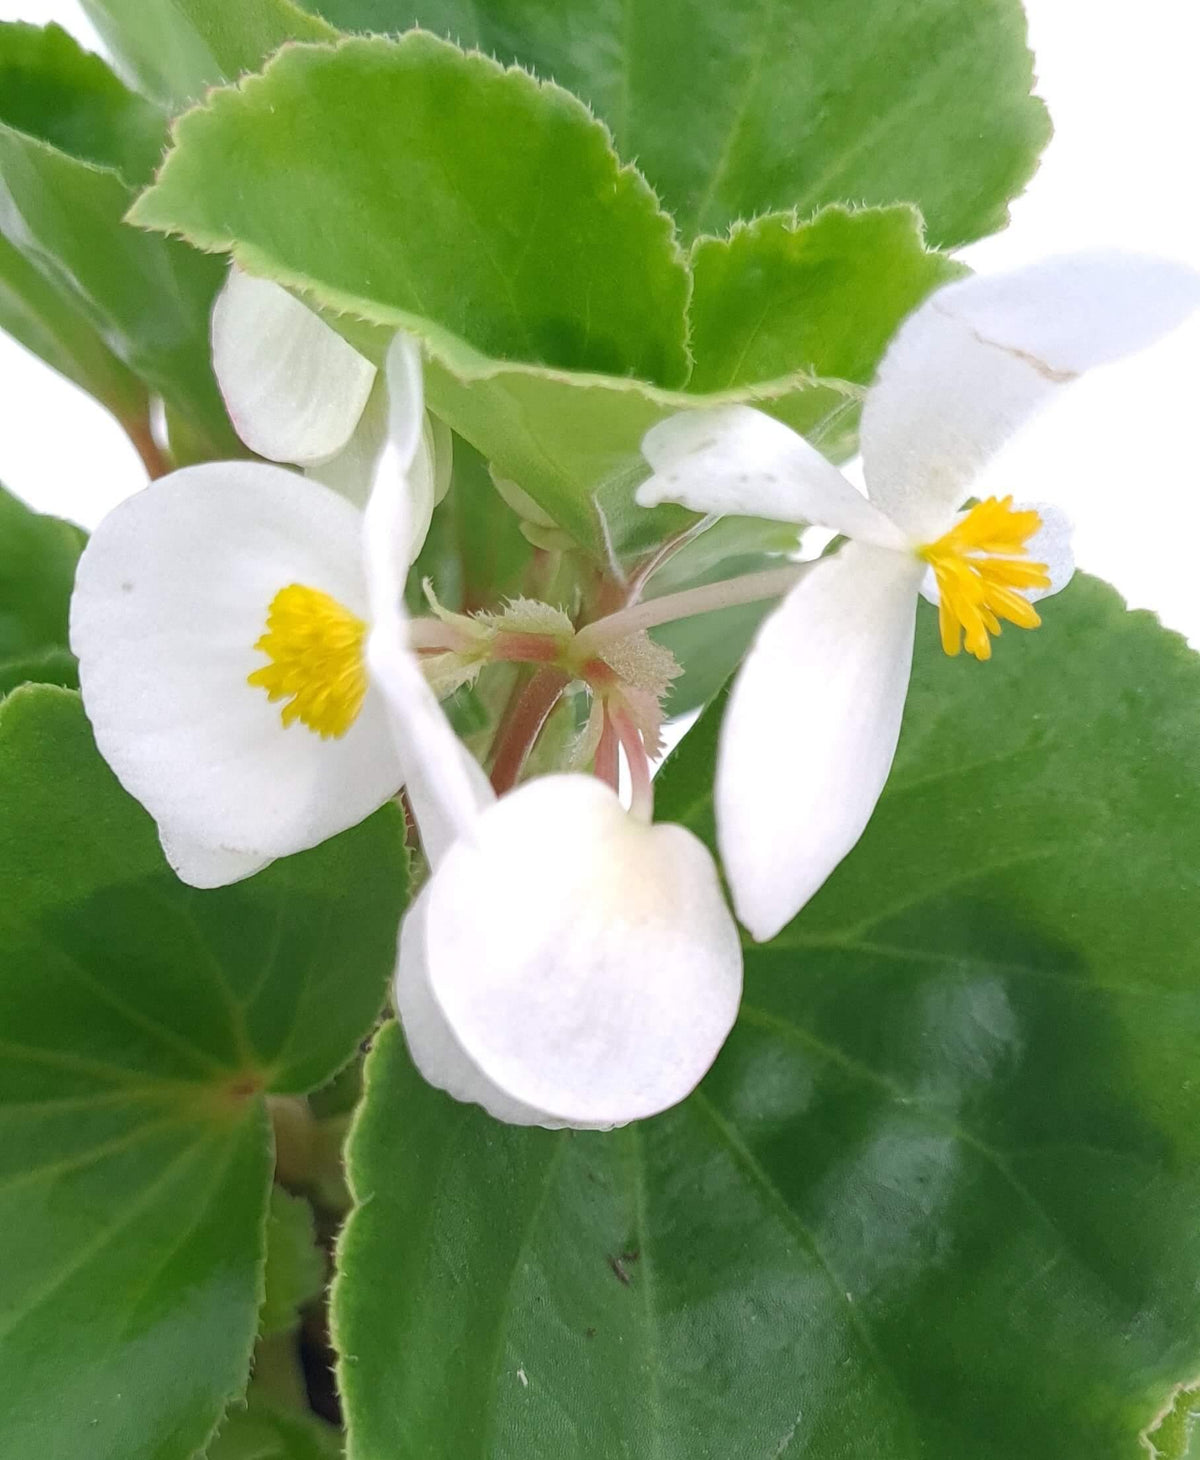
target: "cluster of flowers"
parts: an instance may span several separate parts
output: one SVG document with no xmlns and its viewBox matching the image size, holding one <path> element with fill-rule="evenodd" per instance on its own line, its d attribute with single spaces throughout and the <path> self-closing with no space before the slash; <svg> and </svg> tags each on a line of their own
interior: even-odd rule
<svg viewBox="0 0 1200 1460">
<path fill-rule="evenodd" d="M 1179 267 L 1143 258 L 1094 253 L 953 284 L 931 297 L 901 328 L 864 403 L 861 434 L 867 497 L 795 432 L 745 405 L 699 408 L 660 422 L 643 443 L 650 470 L 637 501 L 821 525 L 847 539 L 836 552 L 750 585 L 726 584 L 626 607 L 582 627 L 553 606 L 520 602 L 491 616 L 408 619 L 404 585 L 449 477 L 449 433 L 425 413 L 419 349 L 398 334 L 381 373 L 285 291 L 234 270 L 213 314 L 214 363 L 238 433 L 266 462 L 213 463 L 176 470 L 123 503 L 95 532 L 80 562 L 70 621 L 84 701 L 101 754 L 156 821 L 165 854 L 180 878 L 200 888 L 228 884 L 356 824 L 403 788 L 431 871 L 399 932 L 394 1001 L 415 1062 L 432 1083 L 508 1122 L 604 1129 L 659 1112 L 685 1097 L 710 1066 L 736 1019 L 742 984 L 741 940 L 709 851 L 683 827 L 653 824 L 649 777 L 657 695 L 670 675 L 644 633 L 649 625 L 787 588 L 740 669 L 725 714 L 715 790 L 720 854 L 738 917 L 755 939 L 770 939 L 803 906 L 860 837 L 890 772 L 907 688 L 919 595 L 938 603 L 943 648 L 985 659 L 1002 622 L 1036 627 L 1034 601 L 1063 587 L 1073 571 L 1066 525 L 1055 509 L 990 498 L 964 509 L 983 463 L 1067 381 L 1153 341 L 1200 302 L 1200 281 Z M 598 773 L 550 773 L 498 794 L 454 732 L 434 692 L 502 657 L 534 659 L 590 686 L 596 707 L 583 759 Z M 627 810 L 615 789 L 616 745 L 624 748 L 634 792 Z"/>
</svg>

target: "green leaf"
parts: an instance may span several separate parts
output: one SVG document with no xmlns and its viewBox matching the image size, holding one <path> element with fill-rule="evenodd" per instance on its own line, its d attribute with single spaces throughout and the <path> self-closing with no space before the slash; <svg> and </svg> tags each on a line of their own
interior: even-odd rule
<svg viewBox="0 0 1200 1460">
<path fill-rule="evenodd" d="M 1029 94 L 1033 79 L 1020 0 L 757 0 L 694 4 L 656 0 L 576 0 L 565 6 L 541 0 L 305 0 L 309 7 L 345 29 L 396 30 L 418 22 L 507 62 L 518 62 L 578 93 L 611 126 L 620 156 L 636 160 L 688 236 L 721 231 L 737 219 L 794 207 L 805 215 L 830 202 L 910 200 L 921 208 L 935 242 L 953 247 L 1004 226 L 1007 201 L 1022 190 L 1050 133 L 1045 108 Z"/>
<path fill-rule="evenodd" d="M 220 265 L 175 242 L 142 234 L 123 221 L 136 193 L 117 163 L 139 178 L 149 165 L 149 107 L 124 89 L 103 64 L 57 32 L 0 24 L 0 69 L 4 88 L 0 111 L 0 324 L 107 404 L 131 434 L 145 433 L 145 389 L 158 394 L 205 439 L 210 455 L 244 455 L 228 424 L 209 362 L 208 319 L 212 298 L 224 275 Z"/>
<path fill-rule="evenodd" d="M 0 1230 L 0 1359 L 7 1399 L 0 1413 L 0 1454 L 54 1460 L 186 1460 L 204 1445 L 229 1399 L 243 1390 L 262 1292 L 263 1241 L 271 1161 L 262 1092 L 297 1092 L 318 1084 L 348 1059 L 376 1015 L 394 956 L 395 923 L 403 900 L 406 867 L 401 819 L 393 807 L 316 850 L 279 862 L 247 882 L 209 893 L 186 888 L 165 867 L 150 819 L 123 793 L 96 753 L 77 695 L 38 686 L 17 691 L 0 708 Z"/>
<path fill-rule="evenodd" d="M 676 1111 L 609 1136 L 514 1130 L 423 1086 L 392 1026 L 373 1051 L 348 1162 L 359 1205 L 342 1239 L 334 1310 L 353 1453 L 365 1456 L 585 1457 L 594 1455 L 897 1460 L 1139 1460 L 1141 1435 L 1199 1370 L 1200 1324 L 1193 1293 L 1200 1260 L 1200 1113 L 1195 1072 L 1200 1023 L 1200 884 L 1200 661 L 1147 614 L 1126 614 L 1112 590 L 1082 578 L 1047 606 L 1038 632 L 1005 634 L 988 666 L 944 658 L 931 610 L 919 619 L 917 661 L 896 773 L 862 842 L 775 944 L 747 948 L 747 989 L 739 1025 L 702 1089 Z M 717 715 L 692 732 L 659 783 L 659 815 L 709 831 Z"/>
<path fill-rule="evenodd" d="M 1147 1442 L 1152 1460 L 1195 1460 L 1200 1442 L 1200 1395 L 1195 1387 L 1180 1388 L 1171 1407 L 1148 1433 Z"/>
<path fill-rule="evenodd" d="M 76 564 L 86 538 L 82 530 L 55 517 L 38 514 L 0 486 L 0 696 L 26 678 L 42 680 L 46 674 L 55 684 L 74 675 L 74 661 L 68 649 L 68 612 Z"/>
<path fill-rule="evenodd" d="M 0 23 L 0 121 L 17 130 L 41 138 L 69 156 L 117 171 L 130 183 L 148 182 L 166 145 L 166 118 L 156 107 L 126 88 L 99 57 L 84 50 L 67 32 L 54 23 L 42 28 L 21 22 Z"/>
<path fill-rule="evenodd" d="M 0 698 L 25 683 L 43 683 L 68 688 L 78 688 L 78 662 L 68 648 L 51 646 L 46 648 L 0 659 Z"/>
<path fill-rule="evenodd" d="M 96 398 L 122 423 L 148 419 L 149 405 L 147 391 L 131 370 L 112 353 L 80 302 L 60 293 L 8 239 L 0 232 L 0 327 L 49 365 Z"/>
<path fill-rule="evenodd" d="M 441 602 L 450 609 L 468 612 L 493 606 L 503 598 L 517 596 L 523 591 L 525 573 L 534 553 L 531 544 L 521 535 L 519 519 L 501 498 L 490 477 L 486 461 L 460 437 L 453 442 L 453 479 L 448 495 L 433 516 L 426 542 L 409 580 L 414 586 L 430 578 Z M 417 611 L 424 612 L 423 597 Z"/>
<path fill-rule="evenodd" d="M 206 1460 L 341 1460 L 343 1453 L 340 1435 L 332 1426 L 302 1414 L 275 1409 L 252 1399 L 249 1405 L 232 1413 L 206 1454 Z"/>
<path fill-rule="evenodd" d="M 308 1201 L 276 1186 L 271 1190 L 266 1232 L 265 1292 L 259 1322 L 261 1337 L 270 1337 L 294 1329 L 299 1321 L 299 1310 L 321 1294 L 325 1279 L 325 1261 L 317 1242 L 313 1210 Z"/>
<path fill-rule="evenodd" d="M 171 107 L 199 97 L 208 86 L 237 79 L 244 72 L 257 70 L 268 55 L 288 40 L 319 41 L 335 39 L 336 31 L 288 0 L 80 0 L 83 7 L 111 51 L 149 94 Z"/>
<path fill-rule="evenodd" d="M 671 226 L 639 174 L 619 165 L 604 128 L 567 92 L 418 32 L 401 41 L 351 40 L 337 48 L 293 47 L 280 52 L 261 77 L 218 92 L 176 124 L 176 143 L 154 187 L 140 197 L 132 217 L 145 226 L 181 232 L 203 249 L 231 249 L 249 270 L 304 288 L 322 285 L 322 302 L 394 327 L 419 318 L 491 355 L 562 368 L 635 375 L 666 386 L 681 384 L 687 372 L 684 314 L 690 281 Z M 297 159 L 303 160 L 305 187 L 294 186 Z"/>
<path fill-rule="evenodd" d="M 692 253 L 695 286 L 691 309 L 694 364 L 689 390 L 713 393 L 781 377 L 803 368 L 813 374 L 868 385 L 896 326 L 934 289 L 966 273 L 965 267 L 925 248 L 920 215 L 906 204 L 876 209 L 828 208 L 803 225 L 791 214 L 768 215 L 734 228 L 728 237 L 699 239 Z"/>
<path fill-rule="evenodd" d="M 379 357 L 383 332 L 404 326 L 421 334 L 432 357 L 426 386 L 431 406 L 506 478 L 514 481 L 578 542 L 600 555 L 611 541 L 621 552 L 655 540 L 687 516 L 632 510 L 632 487 L 645 473 L 639 442 L 653 422 L 696 401 L 678 388 L 689 368 L 683 353 L 688 280 L 665 219 L 635 172 L 618 167 L 602 128 L 562 92 L 416 33 L 399 42 L 353 40 L 334 50 L 299 48 L 282 53 L 261 77 L 221 93 L 182 120 L 160 181 L 136 204 L 135 217 L 149 226 L 182 232 L 201 247 L 230 249 L 246 267 L 296 289 L 362 348 Z M 739 399 L 761 400 L 838 456 L 853 449 L 855 406 L 889 336 L 908 311 L 955 266 L 924 248 L 916 215 L 906 208 L 823 215 L 805 228 L 779 218 L 700 249 L 696 265 L 697 390 L 708 392 L 730 380 Z M 298 196 L 288 182 L 290 165 L 302 154 L 307 185 Z M 752 340 L 739 324 L 742 308 L 763 321 Z"/>
</svg>

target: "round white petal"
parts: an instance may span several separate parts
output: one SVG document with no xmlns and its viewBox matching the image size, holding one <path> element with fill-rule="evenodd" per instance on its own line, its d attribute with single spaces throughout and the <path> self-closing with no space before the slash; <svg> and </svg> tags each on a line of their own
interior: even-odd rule
<svg viewBox="0 0 1200 1460">
<path fill-rule="evenodd" d="M 613 791 L 592 777 L 556 775 L 529 782 L 482 814 L 470 834 L 455 843 L 433 875 L 425 919 L 424 946 L 429 988 L 460 1048 L 491 1084 L 517 1103 L 570 1126 L 609 1127 L 654 1114 L 685 1098 L 712 1064 L 737 1015 L 742 976 L 740 944 L 709 853 L 692 834 L 677 826 L 647 826 L 625 813 Z"/>
<path fill-rule="evenodd" d="M 916 600 L 923 564 L 910 556 L 849 542 L 835 556 L 817 562 L 762 627 L 733 687 L 722 728 L 715 793 L 719 846 L 739 917 L 757 940 L 769 940 L 801 909 L 860 838 L 886 781 L 896 747 L 910 672 Z"/>
<path fill-rule="evenodd" d="M 369 688 L 359 716 L 343 738 L 324 740 L 299 723 L 283 727 L 280 708 L 246 678 L 269 661 L 253 646 L 265 629 L 269 605 L 279 590 L 295 582 L 323 591 L 365 619 L 367 608 L 360 553 L 361 514 L 330 490 L 284 469 L 257 463 L 212 463 L 177 471 L 124 502 L 99 525 L 80 559 L 71 609 L 71 644 L 79 658 L 82 696 L 100 750 L 124 786 L 153 816 L 169 842 L 269 858 L 305 849 L 362 820 L 399 788 L 401 777 L 382 699 Z"/>
<path fill-rule="evenodd" d="M 887 351 L 863 411 L 861 439 L 866 481 L 871 499 L 919 541 L 938 537 L 988 458 L 1081 372 L 1143 349 L 1177 325 L 1200 304 L 1200 276 L 1181 264 L 1132 254 L 1098 252 L 1063 256 L 1005 274 L 969 278 L 938 291 L 904 324 Z"/>
<path fill-rule="evenodd" d="M 389 438 L 363 519 L 363 550 L 373 626 L 368 641 L 368 661 L 373 679 L 384 696 L 409 798 L 428 858 L 435 865 L 457 837 L 471 826 L 479 810 L 495 799 L 478 766 L 455 735 L 409 647 L 403 594 L 410 561 L 414 516 L 408 481 L 421 445 L 425 417 L 419 350 L 409 336 L 398 335 L 390 348 L 386 369 L 389 398 Z"/>
<path fill-rule="evenodd" d="M 381 375 L 377 380 L 363 411 L 346 445 L 331 458 L 306 468 L 306 475 L 337 492 L 361 510 L 365 508 L 380 459 L 386 445 L 388 426 L 388 401 L 385 383 Z"/>
<path fill-rule="evenodd" d="M 189 840 L 164 827 L 159 827 L 159 838 L 165 858 L 180 880 L 194 887 L 208 889 L 229 885 L 252 876 L 270 863 L 271 857 L 206 846 Z"/>
<path fill-rule="evenodd" d="M 669 500 L 704 514 L 755 516 L 798 524 L 817 523 L 857 539 L 897 548 L 905 542 L 892 524 L 866 500 L 824 456 L 790 428 L 766 414 L 741 404 L 672 415 L 649 430 L 641 447 L 655 474 L 637 490 L 637 502 L 647 508 Z"/>
<path fill-rule="evenodd" d="M 211 328 L 214 370 L 234 426 L 242 440 L 257 453 L 276 461 L 308 465 L 328 458 L 345 447 L 365 408 L 376 374 L 375 367 L 308 308 L 277 284 L 248 275 L 234 265 L 214 305 Z"/>
<path fill-rule="evenodd" d="M 414 1064 L 428 1082 L 460 1101 L 477 1103 L 496 1119 L 515 1125 L 541 1125 L 559 1129 L 564 1125 L 549 1114 L 514 1100 L 487 1079 L 462 1048 L 430 989 L 425 942 L 425 928 L 429 889 L 427 885 L 404 919 L 401 927 L 394 990 L 397 1011 Z"/>
<path fill-rule="evenodd" d="M 1072 544 L 1073 530 L 1068 515 L 1052 505 L 1044 503 L 1016 503 L 1015 511 L 1036 510 L 1041 518 L 1041 527 L 1027 542 L 1029 561 L 1044 564 L 1051 580 L 1048 588 L 1018 590 L 1031 603 L 1058 593 L 1070 582 L 1076 568 Z M 934 570 L 927 567 L 921 583 L 920 592 L 927 601 L 936 606 L 941 601 Z"/>
<path fill-rule="evenodd" d="M 452 438 L 448 428 L 425 415 L 415 454 L 410 462 L 405 462 L 400 452 L 389 447 L 390 406 L 385 382 L 380 379 L 349 442 L 343 450 L 324 463 L 307 468 L 307 476 L 330 487 L 360 508 L 364 508 L 376 483 L 386 473 L 393 474 L 407 493 L 410 513 L 409 542 L 403 554 L 409 565 L 416 560 L 425 542 L 435 505 L 447 494 L 452 468 Z"/>
</svg>

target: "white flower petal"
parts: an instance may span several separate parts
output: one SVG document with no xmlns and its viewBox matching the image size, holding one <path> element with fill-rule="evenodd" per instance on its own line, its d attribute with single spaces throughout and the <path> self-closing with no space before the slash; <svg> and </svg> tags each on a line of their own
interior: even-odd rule
<svg viewBox="0 0 1200 1460">
<path fill-rule="evenodd" d="M 479 811 L 494 799 L 490 785 L 449 724 L 408 645 L 407 620 L 403 597 L 412 543 L 413 513 L 409 500 L 409 476 L 421 444 L 424 419 L 420 353 L 411 338 L 398 334 L 389 351 L 386 372 L 390 404 L 388 440 L 363 520 L 363 545 L 372 621 L 367 653 L 371 675 L 385 698 L 408 795 L 427 856 L 435 865 L 458 836 L 469 829 Z"/>
<path fill-rule="evenodd" d="M 397 480 L 407 492 L 410 514 L 410 539 L 404 554 L 409 565 L 416 560 L 425 542 L 434 508 L 448 491 L 452 469 L 452 436 L 448 428 L 425 414 L 415 454 L 409 464 L 398 450 L 388 450 L 390 407 L 386 383 L 380 379 L 347 446 L 330 460 L 307 469 L 307 476 L 321 482 L 364 509 L 378 478 L 384 473 L 398 474 Z"/>
<path fill-rule="evenodd" d="M 328 458 L 344 448 L 363 412 L 376 375 L 376 368 L 316 315 L 279 285 L 246 274 L 234 265 L 214 305 L 211 328 L 214 370 L 235 429 L 247 446 L 274 461 L 309 465 Z"/>
<path fill-rule="evenodd" d="M 715 792 L 719 846 L 739 916 L 756 940 L 769 940 L 801 909 L 860 838 L 886 781 L 896 747 L 910 671 L 916 600 L 923 564 L 910 556 L 849 542 L 834 556 L 817 562 L 763 625 L 734 685 L 723 722 Z"/>
<path fill-rule="evenodd" d="M 401 926 L 394 990 L 396 1008 L 412 1058 L 423 1077 L 432 1085 L 460 1101 L 480 1104 L 492 1117 L 515 1125 L 542 1125 L 558 1129 L 563 1125 L 549 1114 L 512 1099 L 485 1077 L 460 1045 L 430 987 L 425 942 L 425 931 L 429 889 L 428 884 L 406 915 Z"/>
<path fill-rule="evenodd" d="M 386 444 L 388 424 L 388 401 L 385 383 L 380 375 L 347 444 L 329 459 L 306 468 L 306 475 L 337 492 L 361 510 L 365 508 L 380 459 Z"/>
<path fill-rule="evenodd" d="M 424 441 L 433 466 L 434 482 L 433 499 L 435 505 L 440 504 L 446 497 L 452 484 L 454 459 L 452 430 L 443 420 L 427 412 L 424 424 Z"/>
<path fill-rule="evenodd" d="M 1052 505 L 1044 503 L 1017 504 L 1018 511 L 1028 505 L 1039 513 L 1042 525 L 1027 544 L 1030 560 L 1045 564 L 1051 581 L 1049 588 L 1026 590 L 1025 597 L 1034 602 L 1056 594 L 1068 585 L 1075 572 L 1075 561 L 1072 544 L 1073 536 L 1072 524 L 1067 514 Z"/>
<path fill-rule="evenodd" d="M 1046 565 L 1051 582 L 1048 588 L 1017 590 L 1032 603 L 1058 593 L 1067 586 L 1074 574 L 1075 562 L 1072 543 L 1073 529 L 1068 515 L 1052 505 L 1040 502 L 1028 503 L 1014 503 L 1014 510 L 1036 510 L 1041 518 L 1041 527 L 1028 541 L 1028 560 Z M 921 582 L 920 592 L 925 599 L 936 607 L 940 601 L 940 594 L 933 568 L 927 568 Z"/>
<path fill-rule="evenodd" d="M 268 608 L 278 590 L 295 582 L 321 590 L 364 619 L 367 615 L 360 549 L 361 515 L 330 490 L 282 468 L 247 462 L 206 464 L 171 473 L 123 503 L 98 526 L 81 557 L 71 609 L 71 644 L 79 659 L 83 699 L 101 752 L 127 790 L 147 808 L 172 846 L 190 841 L 206 848 L 269 858 L 308 848 L 364 819 L 400 787 L 401 777 L 382 698 L 369 688 L 359 716 L 343 738 L 324 740 L 300 723 L 284 728 L 279 707 L 246 677 L 268 661 L 253 647 L 265 628 Z"/>
<path fill-rule="evenodd" d="M 931 540 L 945 530 L 947 516 L 963 502 L 978 471 L 999 448 L 1080 373 L 1143 349 L 1177 325 L 1200 304 L 1200 276 L 1181 264 L 1132 254 L 1098 252 L 1063 256 L 1005 274 L 969 278 L 940 289 L 904 324 L 887 351 L 863 411 L 861 438 L 866 480 L 871 500 L 919 541 Z"/>
<path fill-rule="evenodd" d="M 471 833 L 451 847 L 429 884 L 423 941 L 429 989 L 460 1049 L 491 1085 L 522 1107 L 547 1114 L 555 1122 L 577 1127 L 612 1127 L 664 1110 L 688 1095 L 710 1066 L 736 1018 L 742 979 L 740 943 L 709 853 L 691 833 L 677 826 L 646 826 L 624 812 L 614 792 L 593 777 L 556 775 L 529 782 L 480 815 Z M 463 1075 L 460 1067 L 437 1081 L 448 1086 Z"/>
<path fill-rule="evenodd" d="M 659 423 L 648 432 L 641 447 L 655 474 L 638 489 L 635 499 L 645 508 L 670 500 L 703 514 L 756 516 L 797 524 L 817 523 L 859 540 L 894 547 L 904 546 L 904 538 L 824 456 L 799 435 L 770 416 L 741 404 L 681 413 Z"/>
<path fill-rule="evenodd" d="M 165 858 L 180 880 L 194 887 L 208 889 L 228 885 L 248 878 L 269 864 L 274 858 L 265 856 L 205 846 L 160 827 L 159 838 Z"/>
</svg>

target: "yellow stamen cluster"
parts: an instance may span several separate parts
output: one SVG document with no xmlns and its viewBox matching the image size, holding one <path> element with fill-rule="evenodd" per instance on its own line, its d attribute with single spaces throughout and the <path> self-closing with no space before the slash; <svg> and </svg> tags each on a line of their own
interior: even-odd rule
<svg viewBox="0 0 1200 1460">
<path fill-rule="evenodd" d="M 956 526 L 935 542 L 919 549 L 919 556 L 933 568 L 940 596 L 939 623 L 943 648 L 948 655 L 957 655 L 963 646 L 980 661 L 991 658 L 990 635 L 1000 634 L 1002 619 L 1024 628 L 1036 628 L 1042 620 L 1021 590 L 1051 587 L 1046 565 L 1028 560 L 1028 541 L 1039 529 L 1042 522 L 1036 510 L 1014 510 L 1012 496 L 1001 499 L 993 497 L 979 502 Z"/>
<path fill-rule="evenodd" d="M 345 736 L 361 709 L 368 682 L 362 654 L 367 625 L 341 603 L 317 589 L 293 583 L 277 592 L 268 609 L 265 632 L 253 646 L 272 661 L 248 676 L 248 684 L 265 689 L 271 701 L 287 700 L 280 714 L 285 728 L 298 721 L 325 739 Z"/>
</svg>

